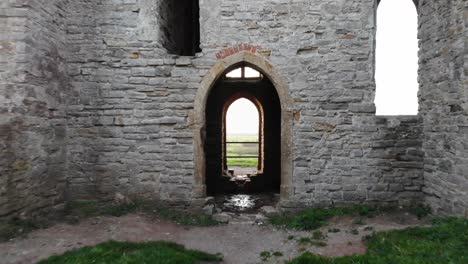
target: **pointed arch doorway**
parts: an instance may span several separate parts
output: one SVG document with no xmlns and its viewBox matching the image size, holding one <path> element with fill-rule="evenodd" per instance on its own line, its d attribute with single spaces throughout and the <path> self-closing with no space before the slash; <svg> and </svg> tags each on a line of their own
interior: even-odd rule
<svg viewBox="0 0 468 264">
<path fill-rule="evenodd" d="M 290 200 L 293 192 L 292 187 L 293 168 L 292 163 L 292 121 L 293 117 L 292 106 L 292 99 L 289 94 L 286 83 L 269 62 L 260 57 L 248 52 L 241 52 L 219 60 L 203 79 L 196 96 L 193 116 L 194 138 L 194 146 L 195 184 L 193 192 L 194 198 L 202 198 L 208 194 L 224 190 L 218 190 L 216 177 L 221 177 L 226 174 L 223 152 L 223 115 L 225 111 L 226 103 L 236 97 L 250 97 L 261 102 L 264 116 L 263 135 L 264 147 L 265 149 L 269 141 L 274 143 L 269 146 L 278 149 L 271 152 L 275 155 L 271 159 L 277 161 L 264 165 L 262 173 L 267 174 L 272 173 L 268 183 L 276 187 L 280 191 L 282 203 Z M 248 67 L 257 71 L 261 74 L 261 79 L 256 78 L 239 80 L 229 82 L 227 74 L 241 67 Z M 263 162 L 270 159 L 264 155 Z M 271 151 L 263 149 L 263 154 Z"/>
<path fill-rule="evenodd" d="M 245 193 L 280 192 L 281 178 L 281 107 L 279 97 L 271 81 L 258 71 L 243 62 L 227 69 L 227 73 L 219 78 L 208 96 L 206 111 L 206 138 L 204 147 L 205 153 L 206 183 L 208 195 L 213 195 L 231 193 Z M 240 109 L 240 125 L 235 129 L 238 133 L 228 133 L 231 128 L 228 124 L 234 125 L 232 121 L 227 119 L 229 110 L 241 99 L 252 104 L 256 111 L 247 112 L 249 104 Z M 242 133 L 249 130 L 248 124 L 255 115 L 258 128 L 258 132 Z M 250 75 L 258 77 L 247 77 L 246 72 L 255 73 Z"/>
</svg>

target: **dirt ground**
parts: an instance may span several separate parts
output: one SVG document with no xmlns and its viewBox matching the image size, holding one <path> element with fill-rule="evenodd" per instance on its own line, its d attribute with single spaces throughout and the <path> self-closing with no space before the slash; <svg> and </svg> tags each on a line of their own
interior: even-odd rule
<svg viewBox="0 0 468 264">
<path fill-rule="evenodd" d="M 322 240 L 328 245 L 321 247 L 298 243 L 299 238 L 311 237 L 312 232 L 280 230 L 266 224 L 262 224 L 263 216 L 258 214 L 240 214 L 234 215 L 229 224 L 212 227 L 197 227 L 185 228 L 166 221 L 150 218 L 142 214 L 131 214 L 120 217 L 98 217 L 86 219 L 75 225 L 59 224 L 47 229 L 34 231 L 23 238 L 17 238 L 0 244 L 0 263 L 6 264 L 15 263 L 34 263 L 55 254 L 60 254 L 69 250 L 110 240 L 127 241 L 151 241 L 160 240 L 173 241 L 184 245 L 188 248 L 196 249 L 212 253 L 222 253 L 224 257 L 224 263 L 242 264 L 259 263 L 282 263 L 286 260 L 291 259 L 306 251 L 328 256 L 339 256 L 365 253 L 366 247 L 362 241 L 363 237 L 375 231 L 398 229 L 414 226 L 419 226 L 424 224 L 412 215 L 401 213 L 396 213 L 389 215 L 384 215 L 357 221 L 355 217 L 345 217 L 335 218 L 330 221 L 329 225 L 320 229 L 327 236 Z M 263 262 L 259 254 L 264 251 L 275 252 L 281 252 L 283 257 L 273 257 Z M 335 233 L 329 232 L 329 228 L 336 228 Z"/>
</svg>

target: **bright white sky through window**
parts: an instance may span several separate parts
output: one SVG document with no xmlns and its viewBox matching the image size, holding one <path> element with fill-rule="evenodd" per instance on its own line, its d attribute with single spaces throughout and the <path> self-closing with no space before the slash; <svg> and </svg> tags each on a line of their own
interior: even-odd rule
<svg viewBox="0 0 468 264">
<path fill-rule="evenodd" d="M 416 115 L 418 112 L 418 101 L 417 97 L 418 87 L 417 75 L 418 65 L 418 46 L 417 31 L 418 29 L 416 8 L 412 0 L 382 0 L 377 11 L 377 31 L 376 64 L 376 82 L 377 88 L 375 101 L 377 109 L 377 115 Z"/>
<path fill-rule="evenodd" d="M 228 109 L 226 116 L 226 121 L 227 135 L 242 134 L 257 135 L 259 131 L 259 114 L 257 109 L 255 105 L 251 101 L 244 98 L 241 98 L 232 103 Z"/>
</svg>

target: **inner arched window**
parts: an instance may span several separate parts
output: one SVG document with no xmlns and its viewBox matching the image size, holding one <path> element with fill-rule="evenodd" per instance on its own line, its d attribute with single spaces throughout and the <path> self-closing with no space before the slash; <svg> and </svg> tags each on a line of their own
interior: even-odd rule
<svg viewBox="0 0 468 264">
<path fill-rule="evenodd" d="M 376 95 L 375 102 L 377 110 L 377 115 L 416 115 L 418 112 L 418 46 L 418 16 L 416 7 L 412 0 L 382 0 L 378 6 L 377 15 L 376 58 Z"/>
<path fill-rule="evenodd" d="M 256 105 L 251 101 L 245 98 L 240 98 L 233 102 L 227 109 L 225 123 L 225 163 L 228 170 L 237 171 L 235 172 L 256 173 L 260 168 L 260 152 L 261 148 L 260 131 L 260 113 Z"/>
</svg>

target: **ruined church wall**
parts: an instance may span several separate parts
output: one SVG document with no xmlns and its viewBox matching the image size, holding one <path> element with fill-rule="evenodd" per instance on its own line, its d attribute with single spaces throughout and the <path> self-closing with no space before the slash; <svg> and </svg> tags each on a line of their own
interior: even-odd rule
<svg viewBox="0 0 468 264">
<path fill-rule="evenodd" d="M 420 8 L 421 24 L 420 33 L 421 42 L 420 61 L 420 88 L 421 113 L 424 119 L 424 143 L 423 147 L 425 152 L 424 167 L 424 175 L 425 183 L 424 192 L 427 197 L 427 202 L 433 206 L 435 212 L 449 214 L 467 215 L 468 210 L 468 99 L 467 95 L 468 87 L 468 81 L 466 75 L 468 71 L 467 62 L 467 25 L 468 3 L 462 0 L 442 1 L 427 1 L 421 1 Z"/>
<path fill-rule="evenodd" d="M 202 47 L 204 55 L 210 57 L 220 50 L 242 42 L 260 46 L 261 53 L 287 81 L 290 94 L 294 99 L 293 142 L 293 193 L 290 206 L 312 206 L 348 202 L 393 202 L 402 203 L 421 198 L 422 178 L 421 119 L 417 117 L 376 117 L 374 104 L 375 86 L 374 77 L 375 21 L 376 1 L 295 1 L 291 2 L 273 1 L 267 4 L 263 1 L 229 1 L 217 6 L 216 1 L 201 1 Z"/>
<path fill-rule="evenodd" d="M 73 89 L 79 94 L 69 111 L 69 127 L 70 141 L 68 149 L 71 199 L 113 199 L 116 192 L 132 197 L 164 199 L 189 202 L 191 197 L 193 181 L 193 144 L 188 115 L 189 110 L 193 108 L 194 95 L 203 75 L 207 70 L 198 66 L 205 64 L 203 59 L 170 55 L 163 46 L 162 35 L 158 20 L 159 1 L 105 1 L 95 2 L 81 1 L 72 6 L 71 17 L 67 20 L 69 30 L 68 41 L 73 50 L 69 62 L 69 72 L 73 80 Z"/>
<path fill-rule="evenodd" d="M 181 57 L 169 54 L 163 46 L 160 24 L 161 15 L 152 11 L 158 9 L 158 1 L 108 1 L 76 1 L 70 8 L 70 15 L 67 20 L 68 41 L 71 51 L 68 62 L 73 89 L 77 96 L 69 108 L 69 142 L 68 146 L 70 199 L 95 198 L 112 200 L 117 192 L 127 196 L 159 198 L 168 201 L 191 202 L 194 182 L 193 111 L 195 95 L 202 79 L 216 62 L 216 54 L 226 48 L 245 43 L 260 47 L 257 55 L 269 61 L 287 82 L 290 94 L 294 100 L 293 141 L 293 190 L 289 206 L 305 206 L 349 202 L 407 202 L 414 199 L 421 199 L 422 178 L 421 121 L 418 117 L 376 117 L 373 101 L 375 91 L 374 74 L 375 0 L 346 1 L 224 1 L 200 0 L 201 42 L 202 52 L 193 57 Z"/>
<path fill-rule="evenodd" d="M 56 208 L 63 205 L 65 189 L 66 155 L 66 112 L 65 99 L 68 89 L 64 51 L 66 47 L 64 41 L 66 33 L 64 29 L 64 1 L 9 1 L 0 2 L 0 82 L 0 216 L 23 215 L 35 214 L 45 209 Z"/>
</svg>

